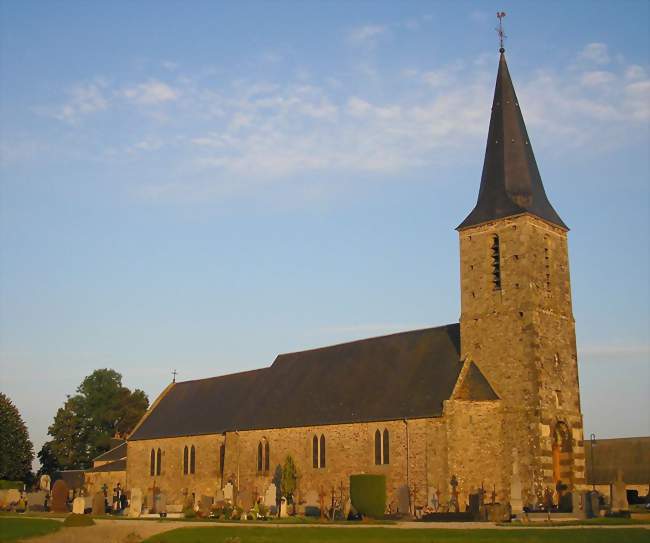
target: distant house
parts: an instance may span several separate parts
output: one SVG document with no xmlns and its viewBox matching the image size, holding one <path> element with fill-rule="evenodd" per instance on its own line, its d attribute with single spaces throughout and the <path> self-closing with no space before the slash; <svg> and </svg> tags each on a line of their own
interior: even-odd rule
<svg viewBox="0 0 650 543">
<path fill-rule="evenodd" d="M 598 490 L 606 495 L 610 495 L 610 485 L 616 481 L 619 473 L 628 490 L 637 491 L 639 496 L 650 496 L 650 437 L 632 437 L 628 438 L 598 439 L 585 441 L 586 468 L 586 480 L 588 484 L 595 485 Z"/>
</svg>

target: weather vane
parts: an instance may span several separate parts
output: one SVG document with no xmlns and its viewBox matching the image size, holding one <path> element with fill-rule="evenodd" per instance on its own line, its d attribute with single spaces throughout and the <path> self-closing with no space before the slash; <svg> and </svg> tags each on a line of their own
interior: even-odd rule
<svg viewBox="0 0 650 543">
<path fill-rule="evenodd" d="M 176 369 L 175 368 L 172 372 L 173 376 L 173 382 L 175 383 L 177 373 L 178 373 Z"/>
<path fill-rule="evenodd" d="M 502 24 L 502 19 L 506 16 L 506 12 L 501 11 L 496 14 L 499 21 L 499 26 L 495 29 L 499 35 L 500 43 L 500 53 L 505 53 L 504 45 L 504 41 L 507 37 L 504 32 Z"/>
</svg>

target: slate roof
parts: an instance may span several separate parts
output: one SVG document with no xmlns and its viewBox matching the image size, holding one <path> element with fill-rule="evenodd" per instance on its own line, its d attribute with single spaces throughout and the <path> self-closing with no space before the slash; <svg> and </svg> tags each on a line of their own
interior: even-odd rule
<svg viewBox="0 0 650 543">
<path fill-rule="evenodd" d="M 91 473 L 96 472 L 103 472 L 126 471 L 126 458 L 124 458 L 119 460 L 105 464 L 101 465 L 102 466 L 92 468 L 86 471 Z"/>
<path fill-rule="evenodd" d="M 265 429 L 441 416 L 442 402 L 450 397 L 462 366 L 459 360 L 460 326 L 456 323 L 445 326 L 405 332 L 294 353 L 279 355 L 270 367 L 246 372 L 174 384 L 152 409 L 128 440 L 138 440 L 189 435 L 214 434 L 238 430 Z"/>
<path fill-rule="evenodd" d="M 493 220 L 526 213 L 530 213 L 549 222 L 568 230 L 568 228 L 551 205 L 546 194 L 527 132 L 522 113 L 509 72 L 503 50 L 500 57 L 479 194 L 475 208 L 457 228 L 461 229 Z"/>
<path fill-rule="evenodd" d="M 121 459 L 126 458 L 127 454 L 127 445 L 126 441 L 122 441 L 120 444 L 94 458 L 93 461 L 113 461 Z"/>
<path fill-rule="evenodd" d="M 57 480 L 62 479 L 67 485 L 69 489 L 77 489 L 83 487 L 85 479 L 84 478 L 85 470 L 62 470 L 55 473 L 53 477 L 53 483 Z"/>
<path fill-rule="evenodd" d="M 650 437 L 633 437 L 628 438 L 596 439 L 592 454 L 592 445 L 590 440 L 585 439 L 584 443 L 586 463 L 586 480 L 588 484 L 607 484 L 616 481 L 618 468 L 622 471 L 623 480 L 628 484 L 650 484 Z"/>
<path fill-rule="evenodd" d="M 453 398 L 460 400 L 483 401 L 489 401 L 498 400 L 499 398 L 486 378 L 474 362 L 471 362 L 467 372 L 458 387 Z"/>
</svg>

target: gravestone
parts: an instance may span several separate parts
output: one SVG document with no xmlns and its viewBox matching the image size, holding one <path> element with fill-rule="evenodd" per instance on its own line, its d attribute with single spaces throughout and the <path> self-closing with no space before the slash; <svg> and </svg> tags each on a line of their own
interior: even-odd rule
<svg viewBox="0 0 650 543">
<path fill-rule="evenodd" d="M 469 497 L 468 512 L 471 514 L 474 520 L 478 520 L 480 516 L 481 500 L 481 495 L 477 492 L 473 493 L 469 493 Z"/>
<path fill-rule="evenodd" d="M 218 488 L 215 493 L 215 503 L 221 502 L 225 500 L 224 493 L 222 489 Z"/>
<path fill-rule="evenodd" d="M 200 515 L 206 517 L 210 514 L 213 502 L 213 497 L 209 496 L 202 495 L 199 501 L 198 507 L 198 511 Z"/>
<path fill-rule="evenodd" d="M 27 504 L 29 509 L 33 511 L 40 511 L 44 510 L 44 506 L 47 495 L 47 492 L 44 490 L 38 490 L 40 491 L 32 492 L 27 494 Z"/>
<path fill-rule="evenodd" d="M 19 490 L 15 489 L 8 489 L 7 493 L 5 498 L 7 505 L 16 504 L 20 501 L 21 497 L 21 493 Z"/>
<path fill-rule="evenodd" d="M 409 489 L 407 485 L 402 485 L 398 490 L 398 496 L 397 500 L 398 504 L 397 505 L 399 513 L 405 514 L 409 513 Z"/>
<path fill-rule="evenodd" d="M 519 516 L 523 513 L 522 486 L 519 471 L 519 462 L 517 449 L 512 449 L 513 468 L 510 492 L 510 498 L 511 514 Z"/>
<path fill-rule="evenodd" d="M 223 492 L 224 496 L 224 500 L 229 502 L 232 503 L 234 498 L 234 488 L 232 483 L 228 482 L 224 487 Z"/>
<path fill-rule="evenodd" d="M 589 494 L 589 506 L 588 513 L 590 518 L 599 516 L 600 508 L 599 497 L 597 491 L 591 491 Z"/>
<path fill-rule="evenodd" d="M 39 483 L 39 489 L 41 490 L 48 491 L 50 490 L 51 480 L 50 476 L 46 474 L 40 476 Z"/>
<path fill-rule="evenodd" d="M 304 499 L 304 507 L 306 516 L 315 517 L 319 517 L 321 514 L 319 497 L 317 492 L 313 490 L 310 490 L 306 492 Z"/>
<path fill-rule="evenodd" d="M 281 518 L 285 518 L 289 516 L 288 514 L 287 499 L 284 497 L 281 498 L 280 511 L 280 516 Z"/>
<path fill-rule="evenodd" d="M 276 506 L 276 495 L 277 491 L 275 483 L 270 483 L 265 492 L 263 500 L 264 505 L 270 508 Z M 317 496 L 316 499 L 317 501 Z"/>
<path fill-rule="evenodd" d="M 343 507 L 343 514 L 344 520 L 347 520 L 349 516 L 352 509 L 351 499 L 349 497 L 345 502 L 344 506 Z"/>
<path fill-rule="evenodd" d="M 75 514 L 84 514 L 85 508 L 85 498 L 83 497 L 76 497 L 73 501 L 72 509 L 72 513 Z"/>
<path fill-rule="evenodd" d="M 6 507 L 7 503 L 7 498 L 6 500 L 7 492 L 9 492 L 5 489 L 0 489 L 0 509 L 4 509 Z"/>
<path fill-rule="evenodd" d="M 623 477 L 621 469 L 617 470 L 617 479 L 611 486 L 611 510 L 614 512 L 629 511 L 629 504 L 627 498 L 626 486 Z"/>
<path fill-rule="evenodd" d="M 167 503 L 166 495 L 161 493 L 156 494 L 154 501 L 154 511 L 159 514 L 161 513 L 166 514 L 167 512 L 166 501 Z"/>
<path fill-rule="evenodd" d="M 103 492 L 99 492 L 94 495 L 92 503 L 92 514 L 95 516 L 100 515 L 104 515 L 106 512 L 105 501 L 105 497 Z"/>
<path fill-rule="evenodd" d="M 131 489 L 131 493 L 129 509 L 129 516 L 134 518 L 140 516 L 142 509 L 142 501 L 143 497 L 142 492 L 140 488 L 135 487 Z"/>
<path fill-rule="evenodd" d="M 572 499 L 572 511 L 573 515 L 579 519 L 584 519 L 588 518 L 585 499 L 586 499 L 586 493 L 582 492 L 575 491 L 571 493 Z"/>
<path fill-rule="evenodd" d="M 53 512 L 64 513 L 68 512 L 67 502 L 68 496 L 68 485 L 62 479 L 58 479 L 54 484 L 52 488 L 51 497 L 52 500 L 51 505 L 51 509 Z"/>
</svg>

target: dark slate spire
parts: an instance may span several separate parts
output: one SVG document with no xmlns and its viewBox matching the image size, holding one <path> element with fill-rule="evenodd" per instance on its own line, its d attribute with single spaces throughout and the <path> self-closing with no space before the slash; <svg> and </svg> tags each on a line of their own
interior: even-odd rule
<svg viewBox="0 0 650 543">
<path fill-rule="evenodd" d="M 487 143 L 479 194 L 475 208 L 457 228 L 461 229 L 494 220 L 524 213 L 529 213 L 568 230 L 568 228 L 553 208 L 546 195 L 528 136 L 519 104 L 508 69 L 503 48 L 501 48 Z"/>
</svg>

